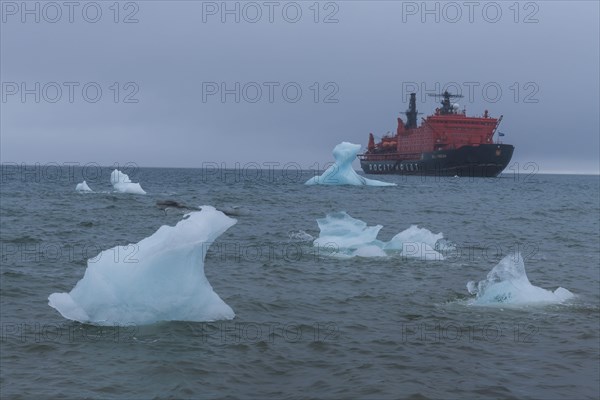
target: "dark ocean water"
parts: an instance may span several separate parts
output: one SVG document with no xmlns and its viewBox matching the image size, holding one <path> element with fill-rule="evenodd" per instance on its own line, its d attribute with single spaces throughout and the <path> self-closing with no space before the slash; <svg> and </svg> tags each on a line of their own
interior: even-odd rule
<svg viewBox="0 0 600 400">
<path fill-rule="evenodd" d="M 1 357 L 0 392 L 2 398 L 370 398 L 442 398 L 597 399 L 600 394 L 600 272 L 599 177 L 510 174 L 494 179 L 395 177 L 382 178 L 399 183 L 397 187 L 310 187 L 302 185 L 313 173 L 290 171 L 207 171 L 188 169 L 141 169 L 125 171 L 148 192 L 146 196 L 114 193 L 109 183 L 110 169 L 86 171 L 87 182 L 96 193 L 81 194 L 74 191 L 83 174 L 81 169 L 60 173 L 33 168 L 23 176 L 18 168 L 3 172 L 1 196 Z M 206 323 L 165 322 L 147 326 L 124 325 L 100 328 L 66 320 L 46 302 L 51 292 L 69 292 L 85 272 L 86 260 L 104 249 L 139 241 L 166 224 L 173 225 L 183 217 L 178 210 L 160 211 L 154 202 L 167 198 L 198 206 L 245 207 L 236 224 L 221 236 L 206 256 L 205 272 L 215 291 L 236 312 L 235 320 Z M 384 224 L 378 238 L 385 240 L 416 223 L 457 244 L 444 261 L 427 261 L 400 257 L 336 259 L 319 254 L 310 243 L 290 238 L 290 232 L 304 231 L 318 237 L 316 219 L 341 209 L 371 225 Z M 467 280 L 482 280 L 503 256 L 520 249 L 531 284 L 553 290 L 561 285 L 577 296 L 565 304 L 509 308 L 468 306 Z"/>
</svg>

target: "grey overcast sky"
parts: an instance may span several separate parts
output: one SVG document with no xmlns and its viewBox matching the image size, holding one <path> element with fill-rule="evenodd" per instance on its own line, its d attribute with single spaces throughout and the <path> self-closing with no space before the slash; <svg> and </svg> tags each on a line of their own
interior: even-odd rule
<svg viewBox="0 0 600 400">
<path fill-rule="evenodd" d="M 32 163 L 71 162 L 110 165 L 132 162 L 140 166 L 199 167 L 210 161 L 234 167 L 236 163 L 296 163 L 305 168 L 330 162 L 332 147 L 343 140 L 366 145 L 369 131 L 379 136 L 396 129 L 396 117 L 407 108 L 407 92 L 417 89 L 419 112 L 431 114 L 437 104 L 424 94 L 449 88 L 466 96 L 459 101 L 469 115 L 481 115 L 487 108 L 492 116 L 504 115 L 500 130 L 506 134 L 502 141 L 516 145 L 513 163 L 535 162 L 542 172 L 598 173 L 600 156 L 599 1 L 508 1 L 488 2 L 336 1 L 256 2 L 146 1 L 48 2 L 3 0 L 0 45 L 2 96 L 0 121 L 2 162 Z"/>
</svg>

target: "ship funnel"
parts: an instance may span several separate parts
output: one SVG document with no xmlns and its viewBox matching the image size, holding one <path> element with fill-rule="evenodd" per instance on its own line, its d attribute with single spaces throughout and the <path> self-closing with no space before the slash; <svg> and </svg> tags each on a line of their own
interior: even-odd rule
<svg viewBox="0 0 600 400">
<path fill-rule="evenodd" d="M 417 126 L 417 115 L 418 113 L 416 107 L 416 93 L 411 93 L 410 96 L 409 107 L 405 114 L 406 114 L 407 120 L 405 127 L 407 129 L 416 128 Z"/>
<path fill-rule="evenodd" d="M 369 134 L 368 150 L 370 151 L 374 150 L 375 146 L 374 137 L 372 133 Z"/>
</svg>

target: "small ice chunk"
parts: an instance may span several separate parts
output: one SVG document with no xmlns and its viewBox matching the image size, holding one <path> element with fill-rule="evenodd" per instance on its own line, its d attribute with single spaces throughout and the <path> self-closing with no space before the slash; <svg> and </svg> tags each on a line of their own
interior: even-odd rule
<svg viewBox="0 0 600 400">
<path fill-rule="evenodd" d="M 383 257 L 389 255 L 385 252 L 401 252 L 403 257 L 412 258 L 418 258 L 424 260 L 444 260 L 443 255 L 436 251 L 437 242 L 443 239 L 443 233 L 435 234 L 428 230 L 414 225 L 396 235 L 387 243 L 377 239 L 378 234 L 383 225 L 369 226 L 363 221 L 353 218 L 345 212 L 328 213 L 325 218 L 317 220 L 320 231 L 319 237 L 313 241 L 314 246 L 323 250 L 319 253 L 340 257 L 352 257 L 356 256 L 367 257 Z"/>
<path fill-rule="evenodd" d="M 420 228 L 416 225 L 412 225 L 409 228 L 397 234 L 386 244 L 385 248 L 389 250 L 401 250 L 404 257 L 419 258 L 429 260 L 444 260 L 444 256 L 435 250 L 437 242 L 443 239 L 443 233 L 435 234 L 424 228 Z"/>
<path fill-rule="evenodd" d="M 324 218 L 316 220 L 320 230 L 319 237 L 314 241 L 314 245 L 324 247 L 331 244 L 340 249 L 355 249 L 375 242 L 382 225 L 368 227 L 366 223 L 352 217 L 345 212 L 330 213 Z"/>
<path fill-rule="evenodd" d="M 470 281 L 467 284 L 467 290 L 476 296 L 470 303 L 474 305 L 493 306 L 560 303 L 574 297 L 574 294 L 564 288 L 560 287 L 553 292 L 531 284 L 526 274 L 524 263 L 520 253 L 505 256 L 488 274 L 486 279 L 478 282 Z"/>
<path fill-rule="evenodd" d="M 111 183 L 116 191 L 124 193 L 139 194 L 147 194 L 141 187 L 139 183 L 132 183 L 128 176 L 120 171 L 116 169 L 111 173 Z"/>
<path fill-rule="evenodd" d="M 92 190 L 87 184 L 85 180 L 81 183 L 78 183 L 76 186 L 76 191 L 81 192 L 92 192 Z"/>
<path fill-rule="evenodd" d="M 295 240 L 303 242 L 309 242 L 314 240 L 314 237 L 306 232 L 302 230 L 298 230 L 300 231 L 295 231 L 289 232 L 289 237 L 291 240 Z"/>
</svg>

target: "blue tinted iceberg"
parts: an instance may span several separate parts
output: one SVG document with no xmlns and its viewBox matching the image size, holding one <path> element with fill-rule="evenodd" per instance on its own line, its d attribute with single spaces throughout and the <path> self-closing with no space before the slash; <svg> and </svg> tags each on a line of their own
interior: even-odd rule
<svg viewBox="0 0 600 400">
<path fill-rule="evenodd" d="M 63 317 L 81 322 L 102 325 L 125 324 L 149 324 L 160 321 L 210 321 L 234 318 L 234 312 L 213 290 L 204 273 L 204 258 L 210 244 L 237 221 L 209 206 L 203 206 L 201 211 L 188 214 L 174 226 L 162 226 L 155 233 L 135 244 L 120 246 L 101 252 L 97 257 L 89 260 L 84 276 L 69 293 L 54 293 L 49 296 L 49 305 L 59 311 Z"/>
<path fill-rule="evenodd" d="M 409 228 L 395 235 L 384 247 L 387 250 L 394 250 L 401 251 L 404 256 L 420 258 L 428 260 L 444 260 L 444 256 L 437 251 L 442 247 L 443 239 L 443 233 L 435 234 L 424 228 L 420 228 L 416 225 L 412 225 Z"/>
<path fill-rule="evenodd" d="M 425 260 L 444 260 L 444 256 L 436 250 L 437 244 L 444 238 L 442 233 L 434 234 L 428 230 L 414 225 L 396 235 L 387 243 L 376 238 L 383 225 L 369 226 L 363 221 L 353 218 L 345 212 L 330 213 L 324 218 L 316 220 L 320 230 L 319 236 L 312 244 L 321 249 L 320 253 L 340 257 L 383 257 L 398 253 L 407 258 L 419 258 Z"/>
<path fill-rule="evenodd" d="M 124 193 L 139 194 L 147 194 L 141 187 L 139 183 L 132 183 L 128 176 L 120 171 L 116 169 L 111 173 L 111 183 L 116 191 Z"/>
<path fill-rule="evenodd" d="M 84 180 L 82 183 L 78 183 L 76 186 L 76 191 L 81 192 L 92 192 L 91 188 L 87 185 L 86 181 Z"/>
<path fill-rule="evenodd" d="M 322 175 L 311 178 L 304 184 L 309 185 L 355 185 L 378 186 L 396 186 L 396 184 L 376 180 L 368 179 L 357 174 L 352 167 L 352 163 L 360 150 L 361 146 L 359 145 L 346 142 L 342 142 L 333 148 L 333 155 L 336 162 L 326 170 Z"/>
<path fill-rule="evenodd" d="M 477 296 L 469 302 L 469 304 L 487 306 L 497 306 L 560 303 L 574 297 L 573 293 L 561 287 L 553 291 L 548 290 L 532 285 L 527 277 L 523 260 L 520 253 L 505 256 L 488 274 L 486 279 L 478 282 L 471 281 L 467 283 L 467 288 L 470 293 Z"/>
</svg>

